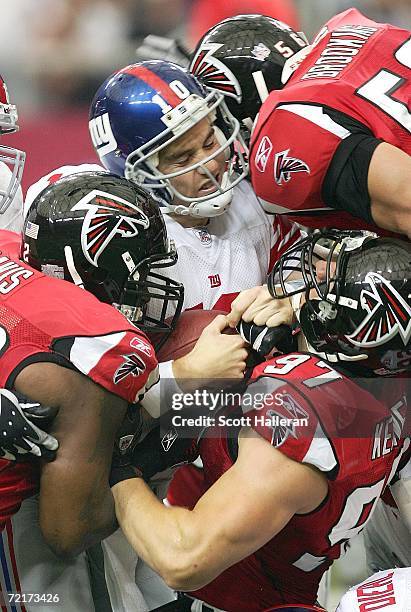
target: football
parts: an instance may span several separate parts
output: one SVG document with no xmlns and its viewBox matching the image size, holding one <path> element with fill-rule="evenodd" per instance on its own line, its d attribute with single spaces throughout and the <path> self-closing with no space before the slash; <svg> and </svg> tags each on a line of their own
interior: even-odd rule
<svg viewBox="0 0 411 612">
<path fill-rule="evenodd" d="M 219 314 L 227 314 L 226 312 L 215 310 L 189 310 L 181 313 L 176 327 L 167 340 L 157 353 L 157 358 L 159 362 L 165 362 L 173 359 L 177 359 L 184 356 L 192 350 L 203 330 Z M 236 333 L 236 331 L 230 328 L 226 328 L 223 333 Z"/>
</svg>

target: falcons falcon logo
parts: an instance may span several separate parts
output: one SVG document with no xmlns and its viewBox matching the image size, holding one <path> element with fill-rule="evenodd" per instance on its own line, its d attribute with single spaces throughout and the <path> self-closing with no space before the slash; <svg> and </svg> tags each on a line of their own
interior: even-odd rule
<svg viewBox="0 0 411 612">
<path fill-rule="evenodd" d="M 138 376 L 143 373 L 146 369 L 146 365 L 142 359 L 136 354 L 132 353 L 133 354 L 122 355 L 125 360 L 116 371 L 113 378 L 114 383 L 117 384 L 125 378 L 130 375 L 134 377 Z"/>
<path fill-rule="evenodd" d="M 139 207 L 117 196 L 98 190 L 92 190 L 73 206 L 72 210 L 87 210 L 81 230 L 81 243 L 83 252 L 87 260 L 93 265 L 98 267 L 98 260 L 101 254 L 117 233 L 123 238 L 131 238 L 137 236 L 140 228 L 147 229 L 149 225 L 149 219 Z"/>
<path fill-rule="evenodd" d="M 277 184 L 282 185 L 283 181 L 287 183 L 290 181 L 292 173 L 301 172 L 306 172 L 310 175 L 310 169 L 307 164 L 298 158 L 288 157 L 289 149 L 275 154 L 274 169 L 274 177 Z"/>
<path fill-rule="evenodd" d="M 411 335 L 411 310 L 410 306 L 388 281 L 377 273 L 369 272 L 365 279 L 371 287 L 371 291 L 362 290 L 360 298 L 361 306 L 367 313 L 364 319 L 357 328 L 352 335 L 346 336 L 352 344 L 362 347 L 372 347 L 380 345 L 399 334 L 405 346 L 407 345 Z"/>
<path fill-rule="evenodd" d="M 198 51 L 191 62 L 190 72 L 199 78 L 204 85 L 209 88 L 219 90 L 226 95 L 234 98 L 241 103 L 242 95 L 241 88 L 237 79 L 225 64 L 212 54 L 224 45 L 217 43 L 206 43 L 201 45 Z"/>
<path fill-rule="evenodd" d="M 276 447 L 280 447 L 290 436 L 296 439 L 297 437 L 295 421 L 296 422 L 301 419 L 308 419 L 309 415 L 306 411 L 289 393 L 276 393 L 276 400 L 284 410 L 285 414 L 280 411 L 276 411 L 273 409 L 268 410 L 266 414 L 267 416 L 272 422 L 271 426 L 273 431 L 272 430 L 271 444 Z M 285 424 L 280 423 L 282 419 L 287 419 L 289 422 Z"/>
</svg>

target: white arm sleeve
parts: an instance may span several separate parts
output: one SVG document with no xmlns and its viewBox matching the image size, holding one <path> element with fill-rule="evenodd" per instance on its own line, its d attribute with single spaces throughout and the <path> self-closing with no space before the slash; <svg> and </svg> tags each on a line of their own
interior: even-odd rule
<svg viewBox="0 0 411 612">
<path fill-rule="evenodd" d="M 174 377 L 172 366 L 173 361 L 167 361 L 169 362 L 160 363 L 159 366 L 160 379 L 158 383 L 151 387 L 146 393 L 141 403 L 145 410 L 154 418 L 159 418 L 163 414 L 172 408 L 173 396 L 175 393 L 181 396 L 182 392 Z"/>
</svg>

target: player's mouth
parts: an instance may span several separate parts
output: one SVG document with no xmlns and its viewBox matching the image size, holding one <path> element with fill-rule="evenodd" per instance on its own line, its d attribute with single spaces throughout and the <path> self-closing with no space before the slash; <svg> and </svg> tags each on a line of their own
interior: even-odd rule
<svg viewBox="0 0 411 612">
<path fill-rule="evenodd" d="M 207 195 L 217 190 L 217 185 L 221 185 L 221 173 L 218 173 L 214 178 L 215 182 L 211 180 L 208 180 L 203 183 L 199 190 L 199 194 L 202 195 Z"/>
</svg>

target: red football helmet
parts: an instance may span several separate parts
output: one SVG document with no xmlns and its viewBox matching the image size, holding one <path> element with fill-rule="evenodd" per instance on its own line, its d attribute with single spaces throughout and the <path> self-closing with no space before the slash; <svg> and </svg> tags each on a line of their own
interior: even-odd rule
<svg viewBox="0 0 411 612">
<path fill-rule="evenodd" d="M 5 171 L 0 171 L 0 214 L 5 212 L 13 200 L 21 181 L 25 159 L 25 153 L 18 149 L 6 146 L 0 145 L 0 161 L 9 169 L 10 173 Z M 7 88 L 5 82 L 0 75 L 0 135 L 16 132 L 19 128 L 17 122 L 18 118 L 16 106 L 10 103 Z"/>
</svg>

